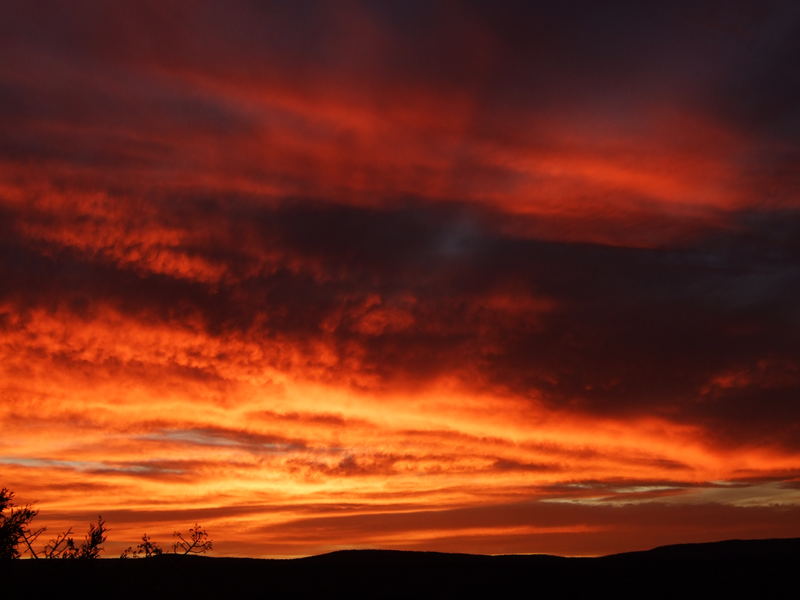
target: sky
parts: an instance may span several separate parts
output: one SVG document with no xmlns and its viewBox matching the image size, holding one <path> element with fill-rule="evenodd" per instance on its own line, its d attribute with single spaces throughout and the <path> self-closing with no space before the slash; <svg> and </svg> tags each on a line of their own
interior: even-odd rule
<svg viewBox="0 0 800 600">
<path fill-rule="evenodd" d="M 217 555 L 290 557 L 348 548 L 596 555 L 680 542 L 800 536 L 800 6 L 796 1 L 721 2 L 245 1 L 5 2 L 0 34 L 0 484 L 37 508 L 49 534 L 71 525 L 79 532 L 100 513 L 110 529 L 105 555 L 114 555 L 146 533 L 167 546 L 173 532 L 198 522 L 211 533 Z"/>
</svg>

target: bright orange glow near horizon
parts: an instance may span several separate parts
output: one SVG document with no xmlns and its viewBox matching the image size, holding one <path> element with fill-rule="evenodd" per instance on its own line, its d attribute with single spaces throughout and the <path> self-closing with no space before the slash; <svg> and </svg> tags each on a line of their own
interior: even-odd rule
<svg viewBox="0 0 800 600">
<path fill-rule="evenodd" d="M 38 521 L 53 531 L 104 516 L 110 528 L 106 555 L 114 555 L 146 533 L 168 545 L 171 533 L 199 521 L 213 535 L 217 555 L 288 557 L 352 547 L 488 553 L 606 554 L 670 543 L 800 535 L 800 193 L 796 62 L 798 9 L 789 2 L 727 12 L 585 4 L 579 13 L 543 3 L 417 2 L 149 2 L 36 4 L 14 1 L 0 34 L 0 484 L 40 510 Z"/>
</svg>

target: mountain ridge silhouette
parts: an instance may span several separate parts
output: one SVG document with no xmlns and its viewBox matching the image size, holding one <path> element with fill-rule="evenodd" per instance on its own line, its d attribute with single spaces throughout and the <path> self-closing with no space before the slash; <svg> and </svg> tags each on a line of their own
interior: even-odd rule
<svg viewBox="0 0 800 600">
<path fill-rule="evenodd" d="M 800 564 L 800 537 L 676 544 L 598 557 L 569 557 L 535 554 L 488 555 L 392 550 L 340 550 L 304 558 L 276 559 L 165 555 L 151 559 L 53 560 L 0 560 L 0 590 L 6 598 L 47 598 L 70 587 L 93 586 L 97 591 L 92 597 L 111 596 L 115 598 L 171 597 L 208 598 L 437 598 L 516 598 L 522 590 L 541 597 L 580 598 L 599 593 L 612 594 L 617 598 L 705 598 L 739 597 L 746 594 L 762 598 L 782 597 L 796 585 L 796 573 Z"/>
</svg>

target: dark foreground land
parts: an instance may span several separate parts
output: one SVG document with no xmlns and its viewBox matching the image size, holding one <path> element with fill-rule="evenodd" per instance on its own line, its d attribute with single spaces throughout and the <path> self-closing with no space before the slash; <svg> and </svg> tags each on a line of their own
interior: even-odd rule
<svg viewBox="0 0 800 600">
<path fill-rule="evenodd" d="M 165 556 L 153 559 L 125 560 L 111 559 L 91 561 L 23 560 L 0 562 L 0 598 L 115 598 L 172 598 L 177 599 L 220 598 L 589 598 L 593 597 L 632 598 L 698 598 L 747 597 L 759 599 L 798 598 L 800 593 L 800 538 L 787 539 L 730 541 L 702 544 L 686 544 L 596 558 L 567 558 L 543 555 L 493 556 L 368 550 L 340 552 L 294 560 L 271 560 Z"/>
</svg>

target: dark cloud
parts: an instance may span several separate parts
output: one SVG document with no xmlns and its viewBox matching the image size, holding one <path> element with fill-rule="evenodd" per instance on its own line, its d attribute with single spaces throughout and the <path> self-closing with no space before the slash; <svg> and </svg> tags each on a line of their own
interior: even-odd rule
<svg viewBox="0 0 800 600">
<path fill-rule="evenodd" d="M 705 426 L 728 443 L 769 442 L 795 444 L 797 409 L 800 314 L 793 300 L 800 292 L 800 214 L 743 212 L 728 231 L 715 230 L 682 247 L 640 249 L 509 237 L 491 225 L 503 217 L 409 202 L 397 208 L 378 209 L 293 201 L 271 207 L 184 201 L 163 208 L 164 220 L 220 224 L 214 237 L 225 245 L 193 245 L 188 251 L 223 264 L 234 278 L 213 285 L 127 267 L 102 256 L 30 241 L 14 228 L 15 216 L 5 220 L 10 232 L 2 244 L 2 296 L 24 312 L 35 307 L 65 310 L 86 320 L 104 303 L 130 317 L 188 328 L 199 318 L 210 335 L 288 340 L 302 347 L 323 339 L 338 355 L 337 377 L 348 357 L 358 348 L 357 370 L 385 382 L 423 381 L 443 373 L 457 373 L 474 385 L 499 386 L 520 395 L 540 393 L 555 407 L 608 415 L 655 415 Z M 267 251 L 278 252 L 284 259 L 243 276 Z M 225 232 L 237 232 L 248 246 L 239 246 Z"/>
<path fill-rule="evenodd" d="M 488 528 L 543 527 L 542 531 L 535 533 L 498 532 L 495 539 L 476 536 L 468 547 L 473 547 L 483 538 L 489 547 L 495 545 L 520 551 L 523 545 L 538 552 L 563 552 L 564 548 L 578 544 L 581 553 L 596 554 L 607 552 L 623 538 L 625 547 L 640 549 L 691 539 L 699 541 L 723 537 L 748 536 L 771 522 L 772 536 L 785 537 L 798 528 L 798 510 L 788 506 L 782 511 L 784 530 L 774 523 L 775 509 L 768 507 L 736 507 L 710 503 L 685 506 L 648 502 L 632 506 L 588 506 L 539 502 L 530 502 L 479 507 L 397 513 L 308 518 L 264 528 L 264 533 L 307 543 L 319 540 L 407 532 L 429 532 L 438 536 L 433 546 L 446 550 L 464 547 L 461 530 Z M 417 545 L 412 542 L 400 542 L 392 546 L 397 548 L 414 549 L 432 543 L 427 540 Z M 589 526 L 589 530 L 562 531 L 571 526 Z"/>
</svg>

